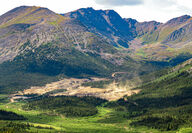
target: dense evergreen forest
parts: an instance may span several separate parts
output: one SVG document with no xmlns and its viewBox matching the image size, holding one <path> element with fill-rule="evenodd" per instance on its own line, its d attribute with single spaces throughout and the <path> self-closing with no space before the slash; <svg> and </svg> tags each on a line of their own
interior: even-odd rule
<svg viewBox="0 0 192 133">
<path fill-rule="evenodd" d="M 92 97 L 61 96 L 52 97 L 46 94 L 41 96 L 35 95 L 30 95 L 34 98 L 29 99 L 22 104 L 22 110 L 27 111 L 36 111 L 43 112 L 50 116 L 64 116 L 70 119 L 78 118 L 98 117 L 99 109 L 108 109 L 113 110 L 105 117 L 99 117 L 99 119 L 95 121 L 95 123 L 112 124 L 122 123 L 126 123 L 127 120 L 131 121 L 129 125 L 135 128 L 143 126 L 152 129 L 159 130 L 160 132 L 167 131 L 176 131 L 182 127 L 186 127 L 190 128 L 192 124 L 192 85 L 191 64 L 184 63 L 186 65 L 180 65 L 173 68 L 169 68 L 145 75 L 144 75 L 139 78 L 143 80 L 143 83 L 140 87 L 134 88 L 142 91 L 129 97 L 125 96 L 117 101 L 109 101 L 98 98 Z M 30 124 L 20 124 L 16 122 L 8 122 L 1 126 L 0 129 L 3 132 L 16 130 L 20 132 L 27 132 L 34 128 L 34 126 Z M 24 116 L 11 112 L 0 110 L 0 119 L 3 120 L 13 121 L 18 120 L 25 122 L 27 120 Z M 101 88 L 108 84 L 114 80 L 108 80 L 110 81 L 87 83 L 83 86 L 101 87 Z M 51 127 L 40 127 L 36 126 L 35 129 L 41 128 L 44 129 L 52 130 Z M 1 100 L 6 103 L 6 101 L 3 97 Z M 123 83 L 127 80 L 119 80 Z"/>
<path fill-rule="evenodd" d="M 4 110 L 0 110 L 0 120 L 25 120 L 25 118 L 23 116 L 19 115 L 15 114 L 17 113 L 5 111 Z"/>
<path fill-rule="evenodd" d="M 63 114 L 68 117 L 77 117 L 90 116 L 94 115 L 98 113 L 98 111 L 96 107 L 107 101 L 99 98 L 89 97 L 81 97 L 83 98 L 77 97 L 60 96 L 58 97 L 43 97 L 37 100 L 31 101 L 23 107 L 23 109 L 28 110 L 47 110 L 53 113 L 53 114 L 56 113 Z"/>
<path fill-rule="evenodd" d="M 125 97 L 121 99 L 116 102 L 111 102 L 106 105 L 108 107 L 117 109 L 122 108 L 128 112 L 123 116 L 128 119 L 135 119 L 136 121 L 131 123 L 132 126 L 146 126 L 164 131 L 175 130 L 184 125 L 188 125 L 188 126 L 192 125 L 192 87 L 192 76 L 188 69 L 190 66 L 189 64 L 180 70 L 176 70 L 172 72 L 168 69 L 159 72 L 159 73 L 155 75 L 160 77 L 155 80 L 139 87 L 135 89 L 143 89 L 139 94 L 134 95 L 130 97 Z M 162 76 L 161 72 L 164 74 Z"/>
</svg>

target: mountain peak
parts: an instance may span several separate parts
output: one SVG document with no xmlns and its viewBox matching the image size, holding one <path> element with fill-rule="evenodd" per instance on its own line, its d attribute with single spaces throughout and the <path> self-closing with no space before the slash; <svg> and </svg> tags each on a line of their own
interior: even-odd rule
<svg viewBox="0 0 192 133">
<path fill-rule="evenodd" d="M 39 9 L 42 10 L 40 9 L 48 10 L 50 9 L 42 7 L 36 6 L 20 6 L 18 7 L 17 7 L 7 12 L 8 13 L 15 13 L 16 15 L 16 13 L 28 10 L 35 10 Z M 6 13 L 5 12 L 5 14 L 6 14 Z"/>
<path fill-rule="evenodd" d="M 91 7 L 86 7 L 88 8 L 81 8 L 74 11 L 74 12 L 77 11 L 97 11 Z"/>
<path fill-rule="evenodd" d="M 109 43 L 113 44 L 116 46 L 118 44 L 125 47 L 128 47 L 127 41 L 125 40 L 129 40 L 132 39 L 132 34 L 129 28 L 129 26 L 127 22 L 123 19 L 122 18 L 118 13 L 113 10 L 96 10 L 92 8 L 81 8 L 81 9 L 71 12 L 64 14 L 63 15 L 67 17 L 79 20 L 82 24 L 86 26 L 90 31 L 99 35 L 105 36 L 106 38 L 110 38 L 109 41 Z"/>
<path fill-rule="evenodd" d="M 129 18 L 124 18 L 124 20 L 128 23 L 132 25 L 134 25 L 139 22 L 135 19 Z"/>
<path fill-rule="evenodd" d="M 177 17 L 170 20 L 165 24 L 173 25 L 172 24 L 174 25 L 175 24 L 180 24 L 188 21 L 191 17 L 190 15 L 182 15 L 184 16 Z"/>
<path fill-rule="evenodd" d="M 9 25 L 20 23 L 25 23 L 32 24 L 44 22 L 54 22 L 56 21 L 63 22 L 64 19 L 66 19 L 62 16 L 56 13 L 55 13 L 47 8 L 35 6 L 22 6 L 15 8 L 9 11 L 1 16 L 0 17 L 0 25 L 8 26 Z"/>
<path fill-rule="evenodd" d="M 81 8 L 74 11 L 63 14 L 65 16 L 76 18 L 77 16 L 76 17 L 72 15 L 79 13 L 78 14 L 80 13 L 82 15 L 87 14 L 91 14 L 89 13 L 94 14 L 102 14 L 103 13 L 107 15 L 116 15 L 120 16 L 117 12 L 111 9 L 104 10 L 100 9 L 101 10 L 95 10 L 94 8 L 90 7 L 86 8 Z"/>
<path fill-rule="evenodd" d="M 111 9 L 106 9 L 108 10 L 103 10 L 108 14 L 117 14 L 117 12 Z"/>
</svg>

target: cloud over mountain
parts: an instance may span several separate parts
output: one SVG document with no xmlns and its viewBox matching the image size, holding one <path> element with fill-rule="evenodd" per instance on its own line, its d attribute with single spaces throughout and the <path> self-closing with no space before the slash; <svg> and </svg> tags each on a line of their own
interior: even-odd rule
<svg viewBox="0 0 192 133">
<path fill-rule="evenodd" d="M 143 3 L 143 0 L 96 0 L 94 1 L 98 4 L 110 6 L 120 6 L 135 5 L 139 5 Z"/>
</svg>

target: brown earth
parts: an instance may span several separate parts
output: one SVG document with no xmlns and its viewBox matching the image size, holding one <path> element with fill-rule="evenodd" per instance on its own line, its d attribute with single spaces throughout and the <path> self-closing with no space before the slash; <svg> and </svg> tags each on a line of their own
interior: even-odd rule
<svg viewBox="0 0 192 133">
<path fill-rule="evenodd" d="M 110 101 L 118 100 L 119 99 L 126 95 L 129 96 L 140 92 L 140 90 L 130 90 L 135 87 L 131 86 L 122 86 L 116 85 L 118 84 L 114 82 L 110 84 L 104 88 L 91 88 L 90 86 L 86 87 L 81 85 L 82 83 L 89 82 L 98 81 L 107 80 L 109 79 L 101 78 L 82 79 L 69 78 L 71 79 L 63 79 L 59 81 L 50 83 L 44 86 L 35 86 L 18 93 L 17 95 L 22 95 L 35 94 L 42 95 L 52 91 L 61 89 L 65 89 L 67 91 L 62 92 L 54 93 L 56 94 L 51 94 L 51 96 L 62 96 L 60 95 L 69 96 L 80 96 L 78 97 L 85 96 L 93 96 L 109 100 Z M 10 99 L 18 99 L 14 97 L 13 97 Z M 112 74 L 112 76 L 115 76 L 115 74 Z"/>
</svg>

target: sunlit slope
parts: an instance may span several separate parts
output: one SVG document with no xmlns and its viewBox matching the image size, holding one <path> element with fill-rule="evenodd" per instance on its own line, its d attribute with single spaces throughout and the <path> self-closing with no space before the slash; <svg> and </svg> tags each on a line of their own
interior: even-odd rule
<svg viewBox="0 0 192 133">
<path fill-rule="evenodd" d="M 162 75 L 160 74 L 156 75 L 156 79 L 137 88 L 137 89 L 141 89 L 141 92 L 137 94 L 130 97 L 127 97 L 109 105 L 111 107 L 125 107 L 128 113 L 127 117 L 137 120 L 130 125 L 137 126 L 146 126 L 164 131 L 177 130 L 183 127 L 190 127 L 192 119 L 191 115 L 192 101 L 192 61 L 191 59 L 175 67 L 166 71 L 162 71 Z"/>
</svg>

